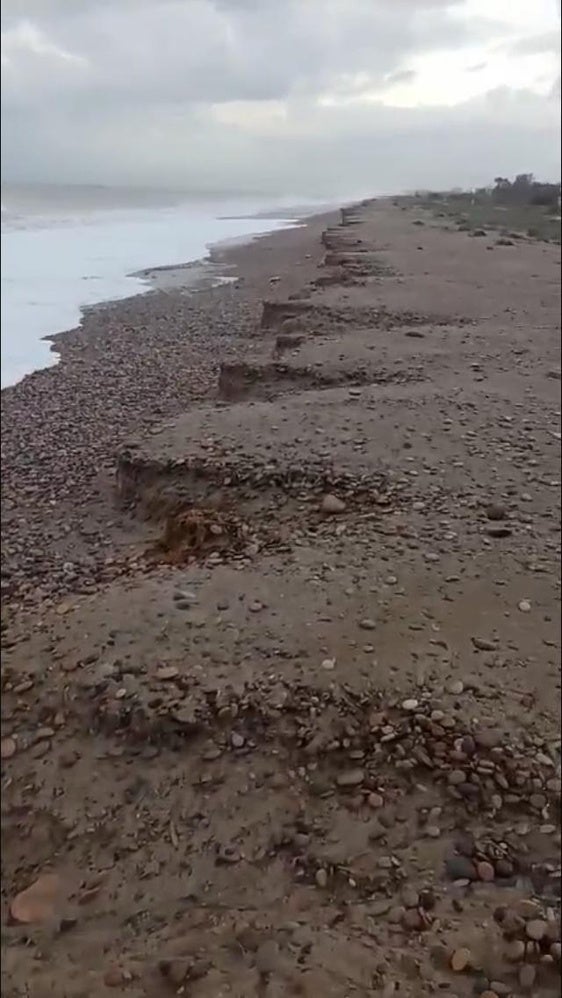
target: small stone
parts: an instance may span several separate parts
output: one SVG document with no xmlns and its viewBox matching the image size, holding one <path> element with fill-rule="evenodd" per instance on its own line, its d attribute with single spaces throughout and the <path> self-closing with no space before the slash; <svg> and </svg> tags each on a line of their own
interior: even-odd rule
<svg viewBox="0 0 562 998">
<path fill-rule="evenodd" d="M 365 618 L 360 621 L 359 625 L 361 629 L 366 630 L 372 630 L 376 629 L 376 622 L 369 618 Z"/>
<path fill-rule="evenodd" d="M 477 862 L 476 869 L 479 880 L 486 882 L 492 882 L 495 878 L 495 870 L 491 863 L 484 861 Z"/>
<path fill-rule="evenodd" d="M 484 651 L 492 651 L 496 650 L 497 646 L 497 642 L 486 638 L 478 637 L 473 636 L 471 639 L 472 643 L 477 650 Z"/>
<path fill-rule="evenodd" d="M 321 666 L 324 670 L 328 671 L 332 671 L 335 667 L 336 663 L 336 658 L 327 658 L 322 661 Z"/>
<path fill-rule="evenodd" d="M 495 994 L 500 998 L 505 998 L 507 996 L 512 994 L 512 987 L 500 981 L 494 980 L 490 982 L 490 987 Z"/>
<path fill-rule="evenodd" d="M 517 901 L 514 907 L 517 915 L 523 918 L 529 919 L 536 918 L 540 910 L 538 902 L 531 899 L 524 898 Z"/>
<path fill-rule="evenodd" d="M 354 787 L 360 785 L 364 779 L 364 771 L 361 769 L 352 769 L 344 772 L 338 775 L 336 782 L 339 787 L 346 788 Z"/>
<path fill-rule="evenodd" d="M 174 959 L 162 961 L 159 966 L 162 975 L 174 985 L 178 987 L 186 981 L 191 967 L 191 960 L 188 958 L 178 958 Z"/>
<path fill-rule="evenodd" d="M 179 669 L 174 666 L 163 666 L 158 669 L 156 674 L 158 679 L 165 681 L 171 680 L 177 677 L 179 673 Z"/>
<path fill-rule="evenodd" d="M 346 503 L 338 497 L 332 494 L 327 494 L 322 498 L 321 508 L 322 512 L 331 515 L 343 513 L 346 509 Z"/>
<path fill-rule="evenodd" d="M 465 879 L 472 881 L 477 879 L 476 869 L 471 860 L 463 856 L 454 856 L 446 859 L 445 866 L 447 875 L 450 879 L 455 881 Z"/>
<path fill-rule="evenodd" d="M 323 889 L 327 887 L 328 881 L 328 877 L 326 869 L 320 869 L 316 871 L 315 878 L 316 883 L 319 888 Z"/>
<path fill-rule="evenodd" d="M 526 923 L 526 936 L 530 939 L 538 942 L 548 933 L 548 926 L 547 922 L 541 919 L 532 919 Z"/>
<path fill-rule="evenodd" d="M 263 605 L 260 601 L 256 600 L 250 603 L 248 607 L 249 611 L 253 613 L 257 613 L 263 609 Z"/>
<path fill-rule="evenodd" d="M 243 747 L 245 743 L 245 739 L 242 735 L 237 732 L 233 732 L 231 736 L 231 743 L 234 749 L 238 749 Z"/>
<path fill-rule="evenodd" d="M 465 947 L 461 947 L 452 954 L 450 963 L 452 970 L 458 973 L 464 972 L 464 971 L 469 969 L 472 965 L 473 960 L 471 951 Z"/>
<path fill-rule="evenodd" d="M 14 738 L 8 736 L 1 739 L 0 750 L 0 755 L 2 760 L 10 759 L 15 755 L 17 746 Z"/>
<path fill-rule="evenodd" d="M 507 943 L 504 950 L 505 959 L 510 963 L 515 963 L 519 962 L 524 958 L 526 950 L 525 943 L 519 939 L 514 939 Z"/>
<path fill-rule="evenodd" d="M 412 712 L 418 709 L 419 705 L 419 701 L 415 699 L 407 699 L 402 702 L 402 707 L 406 712 Z"/>
<path fill-rule="evenodd" d="M 419 903 L 419 894 L 415 889 L 407 885 L 401 890 L 401 899 L 406 909 L 411 908 L 416 908 Z"/>
<path fill-rule="evenodd" d="M 438 839 L 441 835 L 441 830 L 439 826 L 432 824 L 426 826 L 425 830 L 426 836 L 433 839 Z"/>
<path fill-rule="evenodd" d="M 555 961 L 559 963 L 561 962 L 562 954 L 562 944 L 559 942 L 553 942 L 551 945 L 549 950 L 550 954 Z"/>
<path fill-rule="evenodd" d="M 460 695 L 464 690 L 464 683 L 460 680 L 451 679 L 447 681 L 446 686 L 447 692 L 453 695 Z"/>
<path fill-rule="evenodd" d="M 450 772 L 448 776 L 448 781 L 449 785 L 454 786 L 458 786 L 466 782 L 466 775 L 464 771 L 455 769 Z"/>
<path fill-rule="evenodd" d="M 521 600 L 518 604 L 518 609 L 522 612 L 530 612 L 532 608 L 531 603 L 527 600 Z"/>
<path fill-rule="evenodd" d="M 411 931 L 419 931 L 423 928 L 424 924 L 422 917 L 416 908 L 410 908 L 404 912 L 401 922 L 404 928 Z"/>
<path fill-rule="evenodd" d="M 48 873 L 40 876 L 27 888 L 17 894 L 10 904 L 10 914 L 13 921 L 20 924 L 30 924 L 47 921 L 54 917 L 57 898 L 59 897 L 61 884 L 58 875 L 52 873 Z"/>
<path fill-rule="evenodd" d="M 112 966 L 104 973 L 104 984 L 108 987 L 114 988 L 121 987 L 130 980 L 130 975 L 126 973 L 123 969 L 117 966 Z"/>
<path fill-rule="evenodd" d="M 490 504 L 486 509 L 486 515 L 489 520 L 496 521 L 500 521 L 506 519 L 507 515 L 507 511 L 505 507 L 498 504 Z"/>
<path fill-rule="evenodd" d="M 479 992 L 480 996 L 480 998 L 498 998 L 497 992 L 493 991 L 488 988 L 485 991 Z"/>
<path fill-rule="evenodd" d="M 520 986 L 524 992 L 530 992 L 534 986 L 536 975 L 536 971 L 535 967 L 529 964 L 525 964 L 520 968 L 518 978 Z"/>
<path fill-rule="evenodd" d="M 278 943 L 274 940 L 270 939 L 262 943 L 257 950 L 255 957 L 255 964 L 258 971 L 261 975 L 269 975 L 278 970 L 280 961 L 280 948 Z"/>
<path fill-rule="evenodd" d="M 368 795 L 367 801 L 368 805 L 373 809 L 378 809 L 384 805 L 384 799 L 380 794 L 372 792 Z"/>
</svg>

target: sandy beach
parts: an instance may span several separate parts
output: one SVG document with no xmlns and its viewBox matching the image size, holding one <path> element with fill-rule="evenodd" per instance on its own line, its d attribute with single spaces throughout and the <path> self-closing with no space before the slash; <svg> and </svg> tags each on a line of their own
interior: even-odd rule
<svg viewBox="0 0 562 998">
<path fill-rule="evenodd" d="M 528 237 L 501 240 L 493 229 L 477 237 L 407 199 L 383 199 L 308 218 L 303 225 L 212 252 L 212 274 L 236 279 L 210 288 L 191 267 L 149 271 L 150 293 L 87 311 L 81 327 L 52 337 L 61 362 L 3 391 L 2 524 L 2 992 L 9 998 L 188 995 L 192 998 L 282 998 L 557 995 L 560 967 L 560 246 Z"/>
</svg>

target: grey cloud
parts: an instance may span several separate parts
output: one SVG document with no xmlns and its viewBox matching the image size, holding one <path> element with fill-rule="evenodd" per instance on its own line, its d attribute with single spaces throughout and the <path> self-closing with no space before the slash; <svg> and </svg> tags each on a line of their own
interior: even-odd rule
<svg viewBox="0 0 562 998">
<path fill-rule="evenodd" d="M 556 102 L 521 92 L 497 92 L 455 108 L 401 109 L 366 103 L 324 108 L 322 98 L 380 91 L 416 78 L 409 65 L 413 56 L 442 48 L 452 50 L 496 36 L 493 22 L 463 19 L 449 0 L 97 0 L 4 0 L 2 11 L 3 41 L 2 94 L 2 174 L 12 179 L 220 187 L 326 195 L 363 189 L 487 181 L 494 173 L 558 171 Z M 534 163 L 525 161 L 531 142 Z"/>
</svg>

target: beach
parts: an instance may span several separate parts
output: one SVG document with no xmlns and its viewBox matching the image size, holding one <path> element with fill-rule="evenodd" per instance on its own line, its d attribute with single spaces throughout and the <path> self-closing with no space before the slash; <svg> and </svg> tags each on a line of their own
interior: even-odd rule
<svg viewBox="0 0 562 998">
<path fill-rule="evenodd" d="M 210 283 L 181 265 L 149 270 L 150 292 L 87 310 L 80 326 L 51 338 L 60 362 L 2 391 L 3 797 L 3 991 L 6 995 L 131 996 L 383 996 L 557 994 L 560 956 L 560 319 L 559 244 L 463 227 L 410 199 L 388 197 L 309 217 L 296 226 L 212 251 Z"/>
</svg>

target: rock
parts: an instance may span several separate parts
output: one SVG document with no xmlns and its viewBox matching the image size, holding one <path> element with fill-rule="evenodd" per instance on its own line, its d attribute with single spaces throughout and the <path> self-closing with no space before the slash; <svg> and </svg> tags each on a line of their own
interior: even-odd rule
<svg viewBox="0 0 562 998">
<path fill-rule="evenodd" d="M 165 681 L 171 680 L 177 677 L 179 673 L 178 667 L 172 666 L 163 666 L 158 668 L 156 675 L 158 679 Z"/>
<path fill-rule="evenodd" d="M 1 739 L 0 748 L 0 755 L 2 760 L 6 760 L 11 758 L 15 755 L 17 746 L 14 738 L 9 736 Z"/>
<path fill-rule="evenodd" d="M 42 875 L 27 888 L 18 894 L 12 901 L 10 905 L 10 913 L 12 920 L 20 924 L 33 924 L 47 921 L 54 917 L 61 887 L 60 878 L 55 873 L 48 873 Z"/>
<path fill-rule="evenodd" d="M 339 774 L 336 780 L 337 786 L 344 788 L 349 788 L 358 786 L 364 781 L 364 771 L 360 768 L 349 770 Z"/>
<path fill-rule="evenodd" d="M 464 690 L 464 683 L 460 680 L 456 680 L 452 679 L 447 681 L 446 686 L 446 691 L 453 695 L 460 695 Z"/>
<path fill-rule="evenodd" d="M 472 861 L 466 857 L 462 856 L 449 857 L 445 861 L 445 867 L 447 875 L 451 880 L 462 880 L 466 879 L 473 881 L 477 879 L 477 875 L 475 867 Z"/>
<path fill-rule="evenodd" d="M 257 950 L 255 957 L 255 966 L 260 974 L 266 976 L 271 974 L 278 970 L 280 961 L 280 946 L 275 940 L 271 939 L 262 943 Z"/>
<path fill-rule="evenodd" d="M 415 699 L 407 699 L 402 702 L 402 707 L 406 712 L 412 712 L 418 709 L 419 705 L 419 701 Z"/>
<path fill-rule="evenodd" d="M 176 987 L 178 987 L 183 984 L 187 979 L 191 969 L 192 961 L 189 957 L 177 958 L 169 960 L 164 960 L 160 962 L 159 967 L 161 974 Z"/>
<path fill-rule="evenodd" d="M 473 636 L 471 639 L 473 645 L 477 650 L 482 651 L 493 651 L 497 649 L 497 642 L 485 638 Z"/>
<path fill-rule="evenodd" d="M 419 903 L 419 894 L 415 889 L 408 885 L 406 885 L 401 892 L 401 899 L 406 909 L 411 908 L 416 908 Z"/>
<path fill-rule="evenodd" d="M 263 608 L 263 604 L 257 600 L 253 600 L 248 606 L 249 611 L 253 613 L 260 612 Z"/>
<path fill-rule="evenodd" d="M 242 748 L 245 744 L 245 738 L 241 734 L 237 732 L 233 732 L 231 736 L 231 743 L 234 749 L 238 749 Z"/>
<path fill-rule="evenodd" d="M 316 883 L 319 888 L 323 889 L 327 887 L 328 881 L 328 877 L 326 869 L 320 869 L 316 871 L 315 878 Z"/>
<path fill-rule="evenodd" d="M 488 526 L 486 530 L 486 534 L 490 537 L 498 539 L 503 539 L 512 536 L 513 532 L 512 528 L 506 525 L 494 525 L 492 526 Z"/>
<path fill-rule="evenodd" d="M 450 962 L 451 968 L 455 973 L 460 973 L 470 969 L 473 962 L 472 952 L 467 947 L 461 947 L 453 952 Z"/>
<path fill-rule="evenodd" d="M 548 926 L 547 922 L 541 919 L 532 919 L 526 923 L 526 934 L 528 938 L 534 941 L 541 941 L 548 931 Z"/>
<path fill-rule="evenodd" d="M 524 599 L 518 603 L 518 609 L 522 612 L 530 612 L 532 608 L 531 604 L 528 600 Z"/>
<path fill-rule="evenodd" d="M 504 949 L 504 956 L 508 963 L 515 963 L 519 962 L 524 958 L 526 950 L 525 943 L 519 939 L 514 939 L 507 943 Z"/>
<path fill-rule="evenodd" d="M 448 781 L 449 785 L 454 786 L 458 786 L 466 782 L 466 774 L 463 770 L 455 769 L 450 771 L 448 775 Z"/>
<path fill-rule="evenodd" d="M 114 988 L 122 987 L 126 983 L 130 982 L 132 975 L 127 971 L 115 965 L 109 968 L 104 975 L 104 983 L 107 987 Z"/>
<path fill-rule="evenodd" d="M 415 908 L 410 908 L 405 911 L 401 921 L 402 926 L 409 931 L 420 931 L 424 926 L 423 919 L 419 911 Z"/>
<path fill-rule="evenodd" d="M 486 515 L 489 520 L 496 521 L 500 521 L 506 519 L 507 515 L 507 511 L 505 507 L 499 504 L 493 503 L 486 507 Z"/>
<path fill-rule="evenodd" d="M 520 968 L 518 976 L 519 984 L 523 991 L 524 992 L 530 992 L 533 988 L 536 976 L 536 971 L 535 967 L 529 964 L 525 964 Z"/>
<path fill-rule="evenodd" d="M 368 795 L 367 802 L 369 806 L 373 809 L 377 809 L 381 808 L 384 804 L 384 799 L 380 794 L 372 792 Z"/>
<path fill-rule="evenodd" d="M 491 863 L 484 861 L 479 861 L 476 866 L 476 870 L 479 880 L 486 882 L 492 882 L 495 878 L 495 870 Z"/>
<path fill-rule="evenodd" d="M 365 618 L 360 621 L 359 625 L 361 629 L 366 630 L 372 630 L 376 629 L 376 622 L 369 618 Z"/>
<path fill-rule="evenodd" d="M 327 658 L 322 661 L 321 666 L 324 670 L 328 671 L 332 671 L 335 667 L 336 663 L 336 658 Z"/>
<path fill-rule="evenodd" d="M 323 497 L 321 504 L 321 508 L 322 512 L 329 515 L 333 515 L 343 513 L 346 509 L 346 503 L 338 497 L 332 494 L 328 494 Z"/>
</svg>

